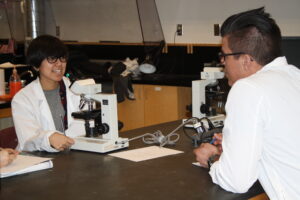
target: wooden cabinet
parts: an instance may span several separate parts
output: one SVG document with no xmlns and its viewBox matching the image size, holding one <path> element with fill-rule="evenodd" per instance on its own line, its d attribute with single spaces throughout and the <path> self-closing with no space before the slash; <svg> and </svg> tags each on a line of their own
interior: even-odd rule
<svg viewBox="0 0 300 200">
<path fill-rule="evenodd" d="M 12 117 L 11 108 L 1 108 L 0 111 L 0 130 L 13 126 L 13 121 Z"/>
<path fill-rule="evenodd" d="M 12 108 L 4 108 L 0 109 L 0 118 L 4 118 L 11 117 L 12 116 L 11 109 Z"/>
<path fill-rule="evenodd" d="M 121 103 L 118 103 L 118 120 L 122 121 L 124 123 L 124 127 L 121 131 L 129 130 L 137 128 L 144 127 L 144 98 L 143 85 L 133 85 L 135 97 L 135 100 L 129 100 L 127 99 Z"/>
<path fill-rule="evenodd" d="M 124 127 L 121 131 L 129 130 L 142 127 L 176 120 L 186 118 L 187 116 L 186 106 L 191 104 L 191 100 L 192 96 L 190 87 L 165 86 L 157 85 L 144 85 L 134 84 L 134 91 L 136 100 L 129 100 L 127 99 L 123 102 L 118 104 L 118 119 L 124 123 Z"/>
</svg>

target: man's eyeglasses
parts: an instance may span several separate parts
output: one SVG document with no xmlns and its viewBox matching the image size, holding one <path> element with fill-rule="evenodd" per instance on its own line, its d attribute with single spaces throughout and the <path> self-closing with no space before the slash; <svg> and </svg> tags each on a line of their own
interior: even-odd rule
<svg viewBox="0 0 300 200">
<path fill-rule="evenodd" d="M 228 53 L 227 54 L 222 52 L 219 52 L 218 55 L 220 60 L 226 60 L 224 59 L 228 56 L 240 55 L 245 54 L 244 52 L 240 52 Z"/>
<path fill-rule="evenodd" d="M 52 64 L 56 63 L 59 58 L 60 62 L 65 63 L 67 62 L 67 57 L 58 57 L 60 58 L 56 57 L 47 57 L 47 61 L 51 64 Z"/>
</svg>

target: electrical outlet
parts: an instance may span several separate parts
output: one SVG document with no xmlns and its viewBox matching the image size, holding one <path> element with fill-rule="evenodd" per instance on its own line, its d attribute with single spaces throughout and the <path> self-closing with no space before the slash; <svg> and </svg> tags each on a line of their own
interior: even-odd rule
<svg viewBox="0 0 300 200">
<path fill-rule="evenodd" d="M 214 24 L 214 36 L 219 36 L 220 34 L 220 28 L 219 24 Z"/>
<path fill-rule="evenodd" d="M 59 37 L 60 37 L 60 26 L 56 26 L 56 36 Z"/>
<path fill-rule="evenodd" d="M 183 28 L 182 24 L 177 24 L 177 28 L 176 32 L 178 36 L 182 36 L 183 34 Z"/>
</svg>

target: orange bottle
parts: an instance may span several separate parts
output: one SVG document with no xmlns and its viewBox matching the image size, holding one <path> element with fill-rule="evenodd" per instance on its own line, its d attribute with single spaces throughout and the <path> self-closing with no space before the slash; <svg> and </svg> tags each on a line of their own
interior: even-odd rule
<svg viewBox="0 0 300 200">
<path fill-rule="evenodd" d="M 11 74 L 9 85 L 10 87 L 10 94 L 12 98 L 22 87 L 21 81 L 16 69 L 15 67 L 13 70 L 12 76 Z"/>
</svg>

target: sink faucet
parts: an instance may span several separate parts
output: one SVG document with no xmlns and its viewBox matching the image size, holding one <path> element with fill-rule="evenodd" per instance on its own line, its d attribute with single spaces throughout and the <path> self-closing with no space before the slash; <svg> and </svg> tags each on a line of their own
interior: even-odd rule
<svg viewBox="0 0 300 200">
<path fill-rule="evenodd" d="M 31 70 L 27 70 L 23 72 L 19 75 L 22 80 L 22 77 L 26 75 L 27 74 L 29 74 L 31 78 L 34 77 L 33 72 Z"/>
</svg>

